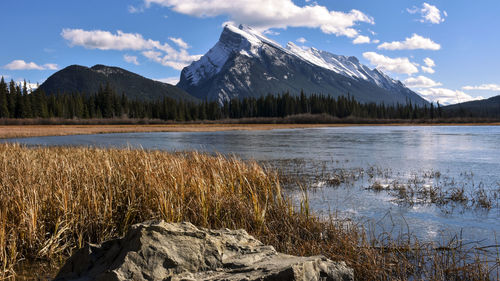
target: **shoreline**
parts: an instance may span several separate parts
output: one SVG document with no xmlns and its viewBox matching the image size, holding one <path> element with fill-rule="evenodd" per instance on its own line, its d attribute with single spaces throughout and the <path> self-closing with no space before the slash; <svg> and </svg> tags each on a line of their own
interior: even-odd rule
<svg viewBox="0 0 500 281">
<path fill-rule="evenodd" d="M 327 128 L 332 127 L 352 127 L 375 126 L 475 126 L 500 126 L 500 122 L 491 122 L 487 123 L 372 123 L 358 123 L 310 124 L 210 124 L 169 124 L 149 125 L 134 124 L 126 125 L 0 125 L 0 139 L 25 138 L 32 137 L 55 136 L 80 135 L 118 133 L 138 133 L 161 132 L 207 132 L 230 131 L 247 131 L 264 130 L 287 129 Z"/>
</svg>

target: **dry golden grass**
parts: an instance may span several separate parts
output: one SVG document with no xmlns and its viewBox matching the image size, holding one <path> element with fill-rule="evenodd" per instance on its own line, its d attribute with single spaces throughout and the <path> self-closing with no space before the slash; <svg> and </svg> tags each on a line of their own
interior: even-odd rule
<svg viewBox="0 0 500 281">
<path fill-rule="evenodd" d="M 206 132 L 223 131 L 246 130 L 261 130 L 284 129 L 331 127 L 364 126 L 486 126 L 500 126 L 500 123 L 403 123 L 374 123 L 358 124 L 354 123 L 320 124 L 306 124 L 268 123 L 254 124 L 208 123 L 166 124 L 119 124 L 97 125 L 0 125 L 0 139 L 12 138 L 51 136 L 78 135 L 87 134 L 150 132 Z"/>
<path fill-rule="evenodd" d="M 263 168 L 254 162 L 245 162 L 219 155 L 212 156 L 195 152 L 175 154 L 157 151 L 57 147 L 49 148 L 28 148 L 14 144 L 0 144 L 0 277 L 14 279 L 17 272 L 24 272 L 25 279 L 40 276 L 39 268 L 56 268 L 77 248 L 88 242 L 95 243 L 122 235 L 131 224 L 151 219 L 163 219 L 170 222 L 189 221 L 199 226 L 214 228 L 243 228 L 258 238 L 284 252 L 302 255 L 323 254 L 335 260 L 343 260 L 353 267 L 358 280 L 407 280 L 410 276 L 432 280 L 487 280 L 489 274 L 485 255 L 478 251 L 463 249 L 459 242 L 452 242 L 437 250 L 433 244 L 421 244 L 410 236 L 391 238 L 389 234 L 372 237 L 355 225 L 331 219 L 322 219 L 310 211 L 306 199 L 297 208 L 282 192 L 278 175 Z"/>
<path fill-rule="evenodd" d="M 311 124 L 172 124 L 170 125 L 8 125 L 0 126 L 0 138 L 15 138 L 26 137 L 49 136 L 77 135 L 84 134 L 119 133 L 144 132 L 207 132 L 220 131 L 243 130 L 259 130 L 282 129 L 324 127 L 327 125 Z"/>
</svg>

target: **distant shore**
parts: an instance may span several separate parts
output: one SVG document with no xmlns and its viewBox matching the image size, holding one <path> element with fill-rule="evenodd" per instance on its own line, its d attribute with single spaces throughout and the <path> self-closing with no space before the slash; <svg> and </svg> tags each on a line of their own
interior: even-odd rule
<svg viewBox="0 0 500 281">
<path fill-rule="evenodd" d="M 82 135 L 93 134 L 116 133 L 134 133 L 157 132 L 207 132 L 249 130 L 247 131 L 258 130 L 291 129 L 334 127 L 369 126 L 499 126 L 500 122 L 469 123 L 471 122 L 457 123 L 420 123 L 399 122 L 395 123 L 360 123 L 306 124 L 266 123 L 244 124 L 216 123 L 182 124 L 184 123 L 174 124 L 113 124 L 97 125 L 93 124 L 39 125 L 0 125 L 0 139 L 51 136 Z"/>
<path fill-rule="evenodd" d="M 136 125 L 12 125 L 0 126 L 0 138 L 18 138 L 29 137 L 52 136 L 78 135 L 93 134 L 116 133 L 130 133 L 153 132 L 206 132 L 225 131 L 248 130 L 294 129 L 297 128 L 306 128 L 325 127 L 329 125 L 321 124 L 183 124 L 161 125 L 141 125 Z"/>
</svg>

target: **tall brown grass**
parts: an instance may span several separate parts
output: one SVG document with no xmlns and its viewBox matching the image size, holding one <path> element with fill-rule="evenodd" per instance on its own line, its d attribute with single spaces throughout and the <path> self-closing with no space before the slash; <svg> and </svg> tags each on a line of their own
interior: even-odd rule
<svg viewBox="0 0 500 281">
<path fill-rule="evenodd" d="M 41 264 L 49 268 L 57 268 L 74 250 L 88 242 L 95 243 L 122 235 L 131 224 L 150 219 L 163 219 L 170 222 L 189 221 L 199 226 L 214 228 L 244 228 L 258 238 L 284 252 L 302 255 L 323 254 L 334 260 L 343 260 L 353 267 L 357 280 L 406 280 L 410 278 L 436 280 L 487 280 L 495 264 L 485 262 L 487 257 L 482 250 L 467 249 L 457 240 L 445 245 L 422 244 L 409 235 L 394 238 L 387 234 L 376 236 L 369 235 L 357 225 L 319 217 L 310 210 L 305 199 L 297 206 L 282 192 L 278 174 L 266 169 L 254 162 L 242 162 L 236 158 L 196 153 L 169 153 L 157 151 L 57 147 L 53 148 L 29 148 L 14 144 L 0 144 L 0 276 L 5 279 L 15 279 L 16 271 L 30 278 L 41 275 L 31 265 Z"/>
</svg>

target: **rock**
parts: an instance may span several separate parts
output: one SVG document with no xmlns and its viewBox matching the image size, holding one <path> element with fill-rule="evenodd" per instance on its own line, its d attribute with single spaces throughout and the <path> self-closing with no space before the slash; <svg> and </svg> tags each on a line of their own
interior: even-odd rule
<svg viewBox="0 0 500 281">
<path fill-rule="evenodd" d="M 89 245 L 77 251 L 66 263 L 55 278 L 56 281 L 71 280 L 85 281 L 90 280 L 208 280 L 347 280 L 353 280 L 353 270 L 343 262 L 333 262 L 322 256 L 300 257 L 278 253 L 272 246 L 265 245 L 243 230 L 213 230 L 198 228 L 189 223 L 166 223 L 162 221 L 151 221 L 132 226 L 124 238 L 106 241 L 100 245 Z"/>
</svg>

